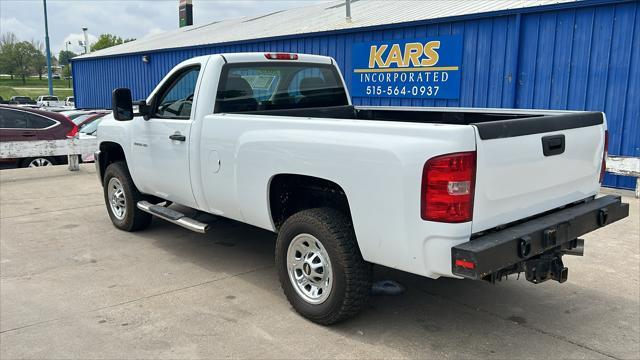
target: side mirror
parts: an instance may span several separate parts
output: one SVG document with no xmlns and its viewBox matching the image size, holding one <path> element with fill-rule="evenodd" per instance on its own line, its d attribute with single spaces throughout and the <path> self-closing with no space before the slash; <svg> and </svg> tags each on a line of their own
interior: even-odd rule
<svg viewBox="0 0 640 360">
<path fill-rule="evenodd" d="M 121 121 L 127 121 L 133 119 L 133 106 L 132 99 L 131 90 L 127 88 L 119 88 L 112 91 L 112 105 L 113 115 L 116 120 Z"/>
<path fill-rule="evenodd" d="M 146 100 L 141 100 L 136 102 L 133 104 L 138 106 L 138 112 L 133 115 L 138 116 L 143 116 L 144 120 L 149 120 L 149 116 L 151 107 L 149 104 L 147 104 Z"/>
</svg>

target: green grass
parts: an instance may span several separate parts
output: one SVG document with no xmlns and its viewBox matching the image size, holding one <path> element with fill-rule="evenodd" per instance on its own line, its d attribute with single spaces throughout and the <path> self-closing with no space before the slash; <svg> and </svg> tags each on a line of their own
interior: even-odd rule
<svg viewBox="0 0 640 360">
<path fill-rule="evenodd" d="M 35 100 L 38 96 L 43 95 L 48 95 L 48 88 L 42 88 L 22 89 L 18 87 L 0 86 L 0 96 L 5 100 L 9 99 L 13 96 L 27 96 Z M 61 101 L 68 96 L 73 96 L 73 90 L 62 90 L 54 88 L 54 95 L 59 97 Z"/>
<path fill-rule="evenodd" d="M 6 100 L 13 96 L 27 96 L 34 99 L 41 95 L 48 95 L 48 84 L 47 79 L 29 78 L 26 79 L 26 84 L 23 84 L 21 79 L 15 77 L 13 80 L 6 76 L 0 76 L 0 97 Z M 73 90 L 69 89 L 69 80 L 61 80 L 53 79 L 54 95 L 58 96 L 61 100 L 68 96 L 73 96 Z"/>
<path fill-rule="evenodd" d="M 48 88 L 48 83 L 46 77 L 41 80 L 36 77 L 34 78 L 25 78 L 26 85 L 22 83 L 22 79 L 18 78 L 14 78 L 13 80 L 3 75 L 0 79 L 0 86 L 23 87 L 37 87 Z M 69 80 L 65 80 L 53 79 L 53 88 L 69 88 Z"/>
</svg>

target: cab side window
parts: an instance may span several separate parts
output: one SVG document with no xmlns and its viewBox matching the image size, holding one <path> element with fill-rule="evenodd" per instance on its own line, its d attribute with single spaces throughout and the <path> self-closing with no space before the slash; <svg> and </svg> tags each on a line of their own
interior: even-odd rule
<svg viewBox="0 0 640 360">
<path fill-rule="evenodd" d="M 160 118 L 181 119 L 189 119 L 191 115 L 192 105 L 197 81 L 200 69 L 200 65 L 184 69 L 175 75 L 166 83 L 169 85 L 160 91 L 156 103 L 155 116 Z"/>
</svg>

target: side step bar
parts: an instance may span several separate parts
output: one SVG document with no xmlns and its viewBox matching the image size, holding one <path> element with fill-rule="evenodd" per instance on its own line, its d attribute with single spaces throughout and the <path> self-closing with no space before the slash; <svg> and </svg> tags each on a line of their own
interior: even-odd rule
<svg viewBox="0 0 640 360">
<path fill-rule="evenodd" d="M 137 203 L 138 209 L 158 217 L 162 219 L 178 225 L 195 232 L 202 233 L 206 233 L 210 228 L 209 224 L 203 223 L 188 217 L 185 214 L 163 206 L 153 204 L 146 201 L 141 201 Z"/>
</svg>

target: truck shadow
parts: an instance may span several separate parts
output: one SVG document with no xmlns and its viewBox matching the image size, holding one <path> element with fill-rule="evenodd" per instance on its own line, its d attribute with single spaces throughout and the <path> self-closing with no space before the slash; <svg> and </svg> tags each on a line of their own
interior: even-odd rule
<svg viewBox="0 0 640 360">
<path fill-rule="evenodd" d="M 339 334 L 350 341 L 397 350 L 399 356 L 415 357 L 426 354 L 446 354 L 452 357 L 525 357 L 533 354 L 564 357 L 582 354 L 588 357 L 598 356 L 633 357 L 638 351 L 638 311 L 639 301 L 598 290 L 588 284 L 571 283 L 571 273 L 566 284 L 551 282 L 535 285 L 525 282 L 523 274 L 518 281 L 515 276 L 494 285 L 487 282 L 449 279 L 429 279 L 376 265 L 374 269 L 374 280 L 395 280 L 405 287 L 405 292 L 397 296 L 373 295 L 367 308 L 356 318 L 324 329 Z M 231 274 L 255 287 L 256 291 L 279 297 L 285 306 L 289 305 L 281 291 L 274 265 L 275 234 L 267 231 L 222 218 L 216 218 L 212 225 L 212 231 L 206 235 L 196 234 L 156 219 L 151 228 L 136 235 L 175 256 L 175 261 L 188 262 L 215 273 Z M 302 327 L 319 327 L 300 317 L 299 321 Z M 540 347 L 556 350 L 540 353 Z M 252 273 L 262 269 L 260 277 Z M 579 271 L 590 271 L 584 267 Z"/>
</svg>

